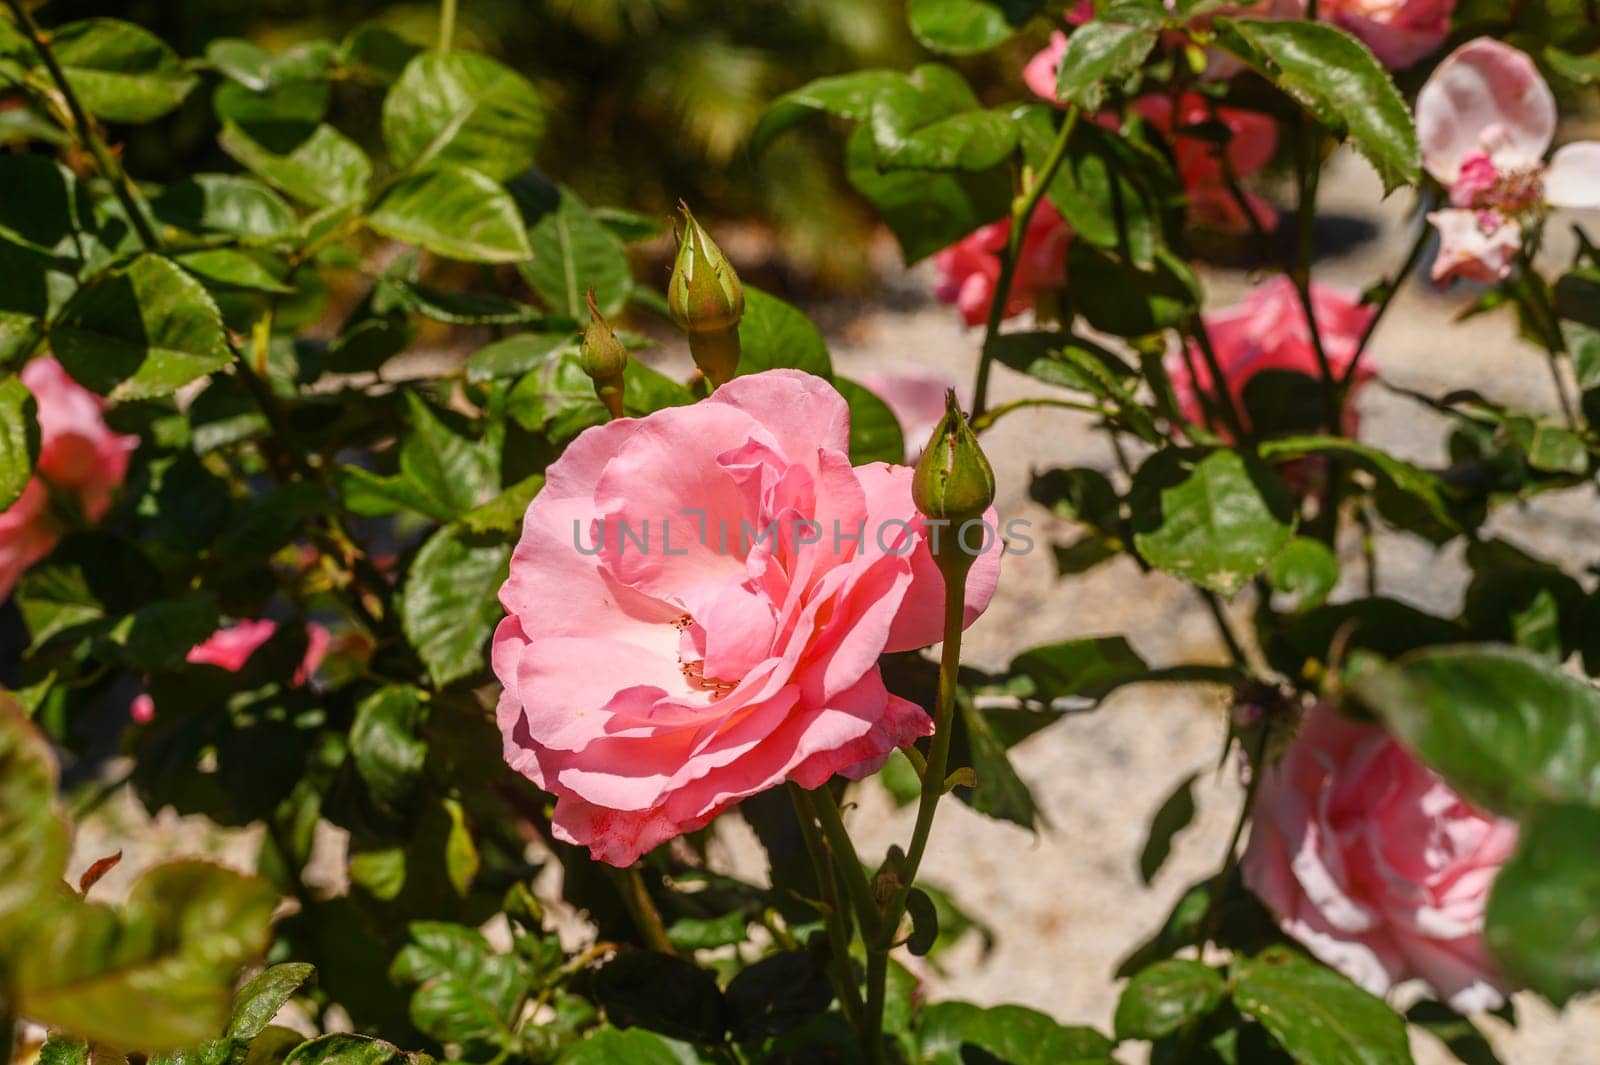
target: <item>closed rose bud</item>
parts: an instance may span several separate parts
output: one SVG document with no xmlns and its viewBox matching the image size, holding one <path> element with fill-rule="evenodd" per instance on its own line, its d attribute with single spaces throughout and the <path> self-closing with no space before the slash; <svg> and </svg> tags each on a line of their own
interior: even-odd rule
<svg viewBox="0 0 1600 1065">
<path fill-rule="evenodd" d="M 592 321 L 584 332 L 580 352 L 580 364 L 584 372 L 593 380 L 596 393 L 607 408 L 612 418 L 624 417 L 623 404 L 626 369 L 628 358 L 626 350 L 597 307 L 592 288 L 586 295 Z"/>
<path fill-rule="evenodd" d="M 744 310 L 743 286 L 732 266 L 685 205 L 683 209 L 685 222 L 668 291 L 669 310 L 676 324 L 687 333 L 693 359 L 714 388 L 731 379 L 736 372 L 739 356 L 738 325 Z"/>
<path fill-rule="evenodd" d="M 927 519 L 948 523 L 954 535 L 938 537 L 930 542 L 936 561 L 947 575 L 963 574 L 973 560 L 975 544 L 971 550 L 965 545 L 970 539 L 959 535 L 962 525 L 975 520 L 982 521 L 995 496 L 995 483 L 992 469 L 952 390 L 946 395 L 946 411 L 916 466 L 912 486 L 914 503 Z"/>
</svg>

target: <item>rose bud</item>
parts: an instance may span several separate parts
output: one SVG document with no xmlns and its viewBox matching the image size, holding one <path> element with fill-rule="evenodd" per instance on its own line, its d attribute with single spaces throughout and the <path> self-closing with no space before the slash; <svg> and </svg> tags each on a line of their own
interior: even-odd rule
<svg viewBox="0 0 1600 1065">
<path fill-rule="evenodd" d="M 612 418 L 623 418 L 624 376 L 629 357 L 624 347 L 597 307 L 592 287 L 586 297 L 592 320 L 584 332 L 580 350 L 580 366 L 593 381 L 596 394 L 606 406 Z"/>
<path fill-rule="evenodd" d="M 691 353 L 697 365 L 714 389 L 734 377 L 739 357 L 738 325 L 744 310 L 743 286 L 732 266 L 686 206 L 682 205 L 685 223 L 668 292 L 669 308 L 674 322 L 688 334 Z"/>
<path fill-rule="evenodd" d="M 945 524 L 951 532 L 946 536 L 933 538 L 930 547 L 941 569 L 948 574 L 963 574 L 989 535 L 986 531 L 975 546 L 969 547 L 963 542 L 962 527 L 973 520 L 982 521 L 996 494 L 993 470 L 959 406 L 953 389 L 946 394 L 946 413 L 935 430 L 916 467 L 912 484 L 914 504 L 927 519 Z"/>
</svg>

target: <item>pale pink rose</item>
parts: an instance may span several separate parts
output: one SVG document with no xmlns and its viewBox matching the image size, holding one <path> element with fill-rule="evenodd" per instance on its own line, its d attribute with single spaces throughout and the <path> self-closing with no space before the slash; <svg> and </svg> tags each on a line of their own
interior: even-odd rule
<svg viewBox="0 0 1600 1065">
<path fill-rule="evenodd" d="M 932 728 L 926 712 L 886 691 L 877 666 L 880 654 L 925 646 L 939 639 L 943 586 L 911 499 L 911 468 L 880 463 L 851 468 L 848 458 L 849 408 L 825 381 L 796 371 L 777 370 L 733 379 L 705 401 L 586 429 L 548 469 L 545 486 L 530 506 L 500 599 L 508 613 L 493 638 L 492 665 L 503 686 L 497 715 L 509 764 L 556 797 L 552 825 L 557 838 L 588 847 L 593 858 L 623 867 L 665 840 L 696 829 L 743 798 L 789 781 L 814 789 L 837 773 L 859 777 Z M 1002 548 L 994 542 L 975 564 L 967 588 L 966 621 L 974 620 L 992 597 Z"/>
<path fill-rule="evenodd" d="M 1247 418 L 1243 397 L 1245 387 L 1256 374 L 1270 370 L 1298 372 L 1320 382 L 1321 371 L 1298 293 L 1289 278 L 1280 274 L 1256 286 L 1240 304 L 1204 314 L 1204 322 L 1238 413 Z M 1313 283 L 1310 294 L 1326 356 L 1335 374 L 1342 377 L 1358 354 L 1361 338 L 1376 309 L 1361 304 L 1358 295 L 1332 286 Z M 1192 422 L 1207 424 L 1199 390 L 1214 396 L 1211 373 L 1199 347 L 1191 347 L 1188 360 L 1180 350 L 1168 355 L 1166 363 L 1182 413 Z M 1344 431 L 1353 437 L 1359 429 L 1359 417 L 1352 403 L 1343 411 Z M 1351 395 L 1373 375 L 1365 364 L 1356 370 Z M 1212 430 L 1226 436 L 1224 427 L 1211 424 Z M 1192 377 L 1188 368 L 1192 360 L 1195 372 Z"/>
<path fill-rule="evenodd" d="M 1404 69 L 1436 51 L 1448 36 L 1455 0 L 1321 0 L 1318 19 L 1337 25 L 1365 43 L 1383 65 L 1391 69 Z"/>
<path fill-rule="evenodd" d="M 0 515 L 0 601 L 9 595 L 24 570 L 47 555 L 66 530 L 52 508 L 51 492 L 70 498 L 87 521 L 99 521 L 110 507 L 115 491 L 125 476 L 131 451 L 137 446 L 137 437 L 112 433 L 103 419 L 104 400 L 73 381 L 52 357 L 39 357 L 29 362 L 20 373 L 21 380 L 36 400 L 41 445 L 34 475 L 19 498 Z"/>
<path fill-rule="evenodd" d="M 932 260 L 942 277 L 934 293 L 941 301 L 957 305 L 967 325 L 982 325 L 986 321 L 999 279 L 1000 261 L 1011 228 L 1009 219 L 987 225 L 934 255 Z M 1030 219 L 1004 310 L 1005 317 L 1016 316 L 1033 305 L 1036 297 L 1042 292 L 1062 287 L 1066 281 L 1066 252 L 1072 230 L 1048 202 L 1040 202 Z"/>
<path fill-rule="evenodd" d="M 220 629 L 185 653 L 185 660 L 190 663 L 215 666 L 229 672 L 237 672 L 243 669 L 255 652 L 276 633 L 277 623 L 269 619 L 246 619 Z M 303 686 L 319 667 L 327 653 L 331 636 L 324 627 L 311 622 L 307 627 L 307 646 L 300 665 L 290 682 L 293 687 Z M 155 717 L 155 704 L 148 694 L 142 693 L 130 703 L 130 716 L 137 723 L 147 723 Z"/>
<path fill-rule="evenodd" d="M 1431 271 L 1432 279 L 1440 285 L 1459 279 L 1492 285 L 1508 276 L 1522 245 L 1522 230 L 1519 222 L 1493 211 L 1453 208 L 1432 212 L 1426 217 L 1439 233 L 1440 246 Z"/>
<path fill-rule="evenodd" d="M 1216 107 L 1201 93 L 1187 92 L 1178 99 L 1175 117 L 1172 97 L 1154 94 L 1140 98 L 1132 106 L 1151 126 L 1171 140 L 1179 174 L 1190 201 L 1191 220 L 1215 229 L 1240 233 L 1253 228 L 1243 206 L 1228 187 L 1222 146 L 1207 138 L 1184 134 L 1181 130 L 1218 120 L 1229 132 L 1225 158 L 1235 178 L 1242 179 L 1257 173 L 1270 162 L 1278 146 L 1277 122 L 1267 115 L 1228 107 Z M 1262 227 L 1271 230 L 1277 223 L 1277 211 L 1254 193 L 1244 190 L 1244 200 Z"/>
<path fill-rule="evenodd" d="M 946 392 L 958 386 L 947 374 L 920 367 L 903 367 L 891 370 L 871 370 L 857 376 L 857 381 L 889 406 L 900 425 L 904 439 L 907 464 L 915 464 L 946 411 Z"/>
<path fill-rule="evenodd" d="M 1454 210 L 1429 215 L 1440 232 L 1441 249 L 1433 269 L 1433 280 L 1442 283 L 1457 277 L 1491 281 L 1506 277 L 1519 248 L 1524 220 L 1542 215 L 1552 207 L 1590 208 L 1600 206 L 1600 142 L 1578 142 L 1561 147 L 1547 164 L 1544 159 L 1553 142 L 1557 119 L 1555 99 L 1530 56 L 1491 38 L 1478 38 L 1459 47 L 1438 66 L 1419 94 L 1415 111 L 1424 167 L 1448 189 Z"/>
<path fill-rule="evenodd" d="M 1023 80 L 1027 87 L 1039 97 L 1059 105 L 1056 93 L 1059 67 L 1067 47 L 1067 35 L 1061 31 L 1053 31 L 1045 48 L 1035 54 L 1024 67 Z M 1092 5 L 1089 13 L 1092 18 Z"/>
<path fill-rule="evenodd" d="M 1284 930 L 1322 960 L 1374 994 L 1383 995 L 1400 981 L 1420 977 L 1452 1008 L 1464 1012 L 1497 1008 L 1504 1000 L 1504 987 L 1483 940 L 1484 910 L 1494 878 L 1515 847 L 1516 824 L 1481 812 L 1466 802 L 1380 727 L 1348 720 L 1327 706 L 1314 708 L 1282 761 L 1265 772 L 1253 809 L 1253 828 L 1242 866 L 1245 884 L 1274 912 Z"/>
</svg>

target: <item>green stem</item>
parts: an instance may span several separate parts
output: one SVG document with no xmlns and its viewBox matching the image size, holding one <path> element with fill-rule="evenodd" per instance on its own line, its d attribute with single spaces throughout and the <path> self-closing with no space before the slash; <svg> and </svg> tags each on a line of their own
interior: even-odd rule
<svg viewBox="0 0 1600 1065">
<path fill-rule="evenodd" d="M 865 938 L 875 935 L 881 916 L 874 891 L 844 824 L 839 806 L 831 791 L 825 786 L 805 794 L 808 805 L 826 840 L 835 865 L 841 875 Z"/>
<path fill-rule="evenodd" d="M 1199 590 L 1214 619 L 1217 628 L 1235 664 L 1242 668 L 1249 668 L 1249 663 L 1244 651 L 1233 631 L 1217 594 L 1207 589 Z"/>
<path fill-rule="evenodd" d="M 437 49 L 441 53 L 449 53 L 452 47 L 455 30 L 457 11 L 457 0 L 440 0 Z"/>
<path fill-rule="evenodd" d="M 1202 930 L 1202 944 L 1211 942 L 1215 934 L 1221 899 L 1236 868 L 1239 860 L 1238 850 L 1245 827 L 1248 823 L 1265 769 L 1264 760 L 1271 728 L 1270 722 L 1265 719 L 1260 723 L 1256 747 L 1249 753 L 1248 778 L 1242 805 L 1229 839 L 1222 866 L 1215 880 L 1215 886 L 1209 898 L 1200 926 Z"/>
<path fill-rule="evenodd" d="M 882 1031 L 886 1008 L 888 961 L 888 949 L 869 949 L 867 961 L 867 998 L 866 1013 L 863 1024 L 863 1036 L 869 1065 L 880 1065 L 884 1060 L 884 1052 Z"/>
<path fill-rule="evenodd" d="M 989 310 L 973 394 L 973 419 L 981 416 L 987 405 L 987 391 L 993 360 L 993 344 L 999 333 L 1004 317 L 1004 310 L 1019 262 L 1027 227 L 1034 213 L 1065 158 L 1068 143 L 1081 115 L 1077 107 L 1071 107 L 1041 168 L 1031 179 L 1013 203 L 1010 218 L 1010 226 L 992 301 Z"/>
<path fill-rule="evenodd" d="M 1093 404 L 1043 397 L 1031 397 L 1008 402 L 992 408 L 973 418 L 970 424 L 975 432 L 982 432 L 991 427 L 1003 416 L 1017 410 L 1035 407 L 1051 407 L 1067 409 L 1105 416 L 1105 410 Z"/>
<path fill-rule="evenodd" d="M 624 904 L 637 928 L 650 948 L 663 954 L 676 955 L 678 951 L 669 938 L 660 913 L 649 893 L 637 864 L 624 869 L 613 869 L 615 884 Z"/>
<path fill-rule="evenodd" d="M 1375 311 L 1359 338 L 1354 356 L 1340 378 L 1341 399 L 1347 394 L 1367 347 L 1379 324 L 1393 303 L 1397 293 L 1411 273 L 1420 262 L 1431 235 L 1432 226 L 1424 220 L 1400 268 L 1393 277 L 1386 281 L 1383 295 L 1375 306 Z"/>
<path fill-rule="evenodd" d="M 820 900 L 827 910 L 825 923 L 832 955 L 832 977 L 842 1010 L 848 1023 L 865 1039 L 867 1035 L 863 1025 L 862 1004 L 849 949 L 851 934 L 849 910 L 841 905 L 836 875 L 815 821 L 808 807 L 804 791 L 791 782 L 788 787 L 809 859 L 817 878 Z"/>
<path fill-rule="evenodd" d="M 1236 442 L 1241 444 L 1248 438 L 1243 419 L 1234 402 L 1230 387 L 1202 316 L 1195 315 L 1189 332 L 1196 342 L 1207 364 L 1215 394 L 1215 401 L 1221 413 L 1223 421 Z M 1207 390 L 1201 389 L 1197 377 L 1194 381 L 1196 394 L 1203 397 Z"/>
<path fill-rule="evenodd" d="M 139 199 L 138 193 L 113 153 L 99 135 L 95 126 L 47 43 L 45 35 L 31 15 L 18 0 L 3 0 L 16 21 L 28 37 L 62 96 L 72 118 L 79 143 L 89 152 L 101 174 L 108 180 L 144 247 L 148 250 L 158 249 L 161 243 Z"/>
</svg>

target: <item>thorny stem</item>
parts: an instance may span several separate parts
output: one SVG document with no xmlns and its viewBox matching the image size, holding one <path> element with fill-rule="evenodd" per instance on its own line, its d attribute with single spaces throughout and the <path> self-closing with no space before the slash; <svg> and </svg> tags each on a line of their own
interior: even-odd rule
<svg viewBox="0 0 1600 1065">
<path fill-rule="evenodd" d="M 144 247 L 148 250 L 158 249 L 160 241 L 140 201 L 136 190 L 114 154 L 100 136 L 93 120 L 86 111 L 49 46 L 45 35 L 28 10 L 17 0 L 3 0 L 16 21 L 28 37 L 57 87 L 70 113 L 78 140 L 94 160 L 97 168 L 110 184 Z"/>
<path fill-rule="evenodd" d="M 973 419 L 979 418 L 986 409 L 988 383 L 993 361 L 993 346 L 1004 318 L 1004 311 L 1016 273 L 1028 224 L 1065 158 L 1068 144 L 1080 118 L 1080 110 L 1072 106 L 1068 111 L 1054 142 L 1039 171 L 1026 181 L 1025 187 L 1014 201 L 1010 215 L 1010 226 L 988 315 L 973 394 Z"/>
<path fill-rule="evenodd" d="M 651 949 L 669 955 L 676 955 L 678 951 L 669 938 L 661 915 L 644 882 L 639 866 L 635 864 L 624 869 L 613 869 L 615 885 L 635 925 Z"/>
</svg>

